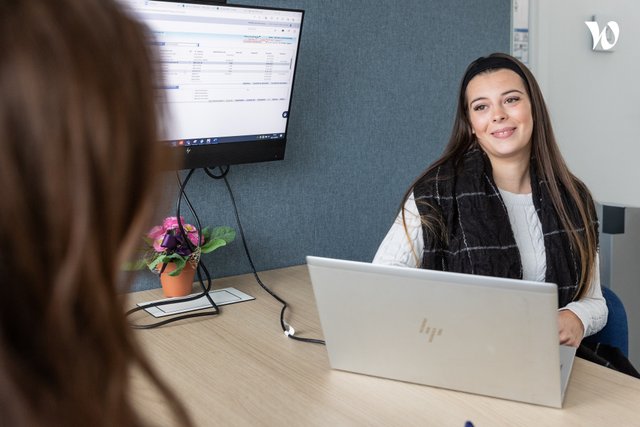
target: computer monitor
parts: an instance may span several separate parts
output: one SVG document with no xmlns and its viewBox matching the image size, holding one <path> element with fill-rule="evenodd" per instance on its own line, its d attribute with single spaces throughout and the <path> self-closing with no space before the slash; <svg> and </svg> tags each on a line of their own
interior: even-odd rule
<svg viewBox="0 0 640 427">
<path fill-rule="evenodd" d="M 304 11 L 299 10 L 225 4 L 214 1 L 186 0 L 181 1 L 161 0 L 120 0 L 137 18 L 148 26 L 159 51 L 164 81 L 162 91 L 167 105 L 163 139 L 184 157 L 183 168 L 188 169 L 284 159 L 292 95 Z"/>
</svg>

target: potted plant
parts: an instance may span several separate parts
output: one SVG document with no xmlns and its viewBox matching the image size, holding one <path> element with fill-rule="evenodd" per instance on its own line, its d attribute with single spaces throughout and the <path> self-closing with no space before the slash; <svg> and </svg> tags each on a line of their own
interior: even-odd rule
<svg viewBox="0 0 640 427">
<path fill-rule="evenodd" d="M 235 232 L 231 227 L 221 226 L 213 228 L 205 227 L 199 237 L 197 228 L 191 224 L 185 223 L 181 216 L 182 231 L 177 217 L 166 217 L 161 225 L 154 226 L 144 237 L 145 246 L 142 251 L 142 255 L 132 268 L 139 269 L 147 266 L 152 272 L 159 274 L 165 296 L 181 296 L 190 294 L 196 269 L 201 255 L 211 252 L 226 245 L 235 239 Z M 176 285 L 179 289 L 173 289 Z"/>
</svg>

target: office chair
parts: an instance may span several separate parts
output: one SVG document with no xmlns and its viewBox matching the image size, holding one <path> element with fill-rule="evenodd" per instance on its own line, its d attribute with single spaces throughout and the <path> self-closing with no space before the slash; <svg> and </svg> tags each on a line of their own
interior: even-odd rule
<svg viewBox="0 0 640 427">
<path fill-rule="evenodd" d="M 602 290 L 608 309 L 608 318 L 607 323 L 603 329 L 597 333 L 584 339 L 582 343 L 591 343 L 595 344 L 599 343 L 609 345 L 617 348 L 628 358 L 628 327 L 626 311 L 622 302 L 618 296 L 610 288 L 602 286 Z"/>
</svg>

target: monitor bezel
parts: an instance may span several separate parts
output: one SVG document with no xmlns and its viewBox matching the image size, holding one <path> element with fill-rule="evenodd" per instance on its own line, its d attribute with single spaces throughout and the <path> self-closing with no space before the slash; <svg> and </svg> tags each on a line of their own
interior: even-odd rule
<svg viewBox="0 0 640 427">
<path fill-rule="evenodd" d="M 273 136 L 268 139 L 237 142 L 228 142 L 215 144 L 182 146 L 171 146 L 170 149 L 180 162 L 178 169 L 212 168 L 222 166 L 276 161 L 284 159 L 291 119 L 291 107 L 293 100 L 296 77 L 298 70 L 298 62 L 305 11 L 301 9 L 242 4 L 231 4 L 226 1 L 208 0 L 152 0 L 167 3 L 178 3 L 220 6 L 235 8 L 299 12 L 301 16 L 294 66 L 294 72 L 291 85 L 291 92 L 287 112 L 288 116 L 283 137 Z M 161 141 L 168 145 L 167 141 Z"/>
</svg>

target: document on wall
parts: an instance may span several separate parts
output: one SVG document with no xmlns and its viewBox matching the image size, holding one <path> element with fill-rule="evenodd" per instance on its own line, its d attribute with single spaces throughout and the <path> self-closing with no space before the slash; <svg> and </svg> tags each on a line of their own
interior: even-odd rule
<svg viewBox="0 0 640 427">
<path fill-rule="evenodd" d="M 158 300 L 140 303 L 136 304 L 140 307 L 144 307 L 147 312 L 155 317 L 161 317 L 210 308 L 211 304 L 204 294 L 200 298 L 193 300 L 188 300 L 198 294 L 194 294 L 183 297 L 166 298 Z M 210 291 L 209 294 L 215 303 L 219 306 L 237 303 L 256 299 L 254 297 L 231 287 Z M 158 306 L 153 306 L 155 303 L 161 303 L 171 302 Z"/>
<path fill-rule="evenodd" d="M 528 64 L 529 56 L 529 0 L 512 0 L 512 21 L 513 25 L 512 32 L 512 55 L 521 61 L 525 64 Z"/>
</svg>

